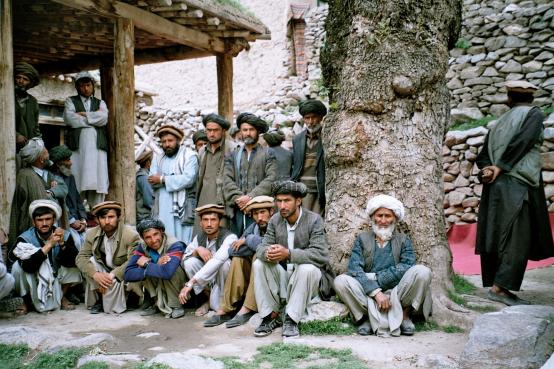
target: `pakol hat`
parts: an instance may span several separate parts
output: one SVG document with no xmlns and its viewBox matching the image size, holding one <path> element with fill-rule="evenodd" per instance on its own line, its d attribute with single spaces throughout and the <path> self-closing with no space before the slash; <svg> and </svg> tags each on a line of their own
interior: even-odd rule
<svg viewBox="0 0 554 369">
<path fill-rule="evenodd" d="M 249 214 L 252 210 L 257 209 L 261 209 L 263 208 L 270 209 L 274 207 L 274 198 L 269 196 L 257 196 L 253 198 L 246 204 L 246 206 L 244 212 Z"/>
<path fill-rule="evenodd" d="M 135 161 L 137 164 L 141 165 L 147 161 L 152 159 L 153 155 L 153 152 L 150 150 L 144 150 Z"/>
<path fill-rule="evenodd" d="M 225 207 L 221 205 L 213 204 L 207 204 L 202 206 L 195 209 L 197 216 L 201 216 L 206 213 L 217 213 L 221 215 L 225 215 Z"/>
<path fill-rule="evenodd" d="M 97 214 L 100 210 L 105 209 L 112 209 L 121 211 L 122 209 L 122 204 L 116 201 L 105 201 L 96 205 L 92 208 L 91 212 L 93 216 L 97 216 Z"/>
<path fill-rule="evenodd" d="M 517 80 L 519 81 L 509 81 L 505 82 L 505 86 L 508 91 L 512 91 L 514 92 L 532 94 L 537 90 L 538 90 L 538 87 L 529 82 L 525 81 Z"/>
<path fill-rule="evenodd" d="M 161 138 L 162 135 L 167 134 L 171 134 L 177 138 L 179 142 L 183 139 L 184 135 L 184 131 L 178 127 L 171 125 L 166 125 L 161 127 L 157 130 L 156 135 Z"/>
</svg>

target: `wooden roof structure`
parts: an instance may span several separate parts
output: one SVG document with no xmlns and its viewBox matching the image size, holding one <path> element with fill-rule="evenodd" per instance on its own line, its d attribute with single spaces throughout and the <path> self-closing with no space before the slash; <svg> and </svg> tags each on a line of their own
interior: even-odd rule
<svg viewBox="0 0 554 369">
<path fill-rule="evenodd" d="M 0 186 L 0 227 L 7 229 L 12 199 L 15 187 L 15 114 L 13 62 L 24 61 L 33 65 L 42 76 L 63 74 L 96 69 L 100 69 L 102 97 L 109 109 L 108 127 L 108 159 L 110 187 L 107 198 L 123 203 L 125 222 L 135 224 L 134 99 L 134 65 L 212 56 L 216 56 L 218 95 L 218 113 L 231 121 L 233 117 L 233 57 L 243 50 L 249 48 L 249 42 L 270 38 L 270 33 L 266 26 L 254 16 L 228 4 L 233 0 L 0 0 L 0 128 L 4 134 L 0 138 Z"/>
<path fill-rule="evenodd" d="M 13 0 L 13 60 L 30 62 L 41 74 L 67 73 L 95 69 L 113 59 L 114 29 L 115 18 L 133 19 L 135 30 L 135 65 L 174 60 L 180 60 L 214 55 L 218 53 L 237 55 L 241 50 L 249 48 L 248 42 L 269 38 L 270 34 L 266 26 L 256 18 L 228 5 L 223 5 L 214 0 L 128 0 L 120 1 L 98 0 Z"/>
</svg>

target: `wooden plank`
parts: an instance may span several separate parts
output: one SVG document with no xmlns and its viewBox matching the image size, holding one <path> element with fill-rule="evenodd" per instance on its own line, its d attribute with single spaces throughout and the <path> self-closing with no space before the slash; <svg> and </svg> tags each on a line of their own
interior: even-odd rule
<svg viewBox="0 0 554 369">
<path fill-rule="evenodd" d="M 232 56 L 225 54 L 218 54 L 216 57 L 217 77 L 218 91 L 218 113 L 222 116 L 226 118 L 229 122 L 233 122 L 233 60 Z"/>
<path fill-rule="evenodd" d="M 219 4 L 216 0 L 175 0 L 176 3 L 185 3 L 190 8 L 195 8 L 202 9 L 204 12 L 221 19 L 225 22 L 229 22 L 236 25 L 240 28 L 249 30 L 259 34 L 268 34 L 270 33 L 266 26 L 261 21 L 254 17 L 250 16 L 231 6 Z"/>
<path fill-rule="evenodd" d="M 107 53 L 102 55 L 90 56 L 85 56 L 65 61 L 54 59 L 50 59 L 40 64 L 35 65 L 41 74 L 46 74 L 75 73 L 84 70 L 91 70 L 98 69 L 101 65 L 113 60 L 113 53 Z M 135 65 L 139 65 L 157 63 L 178 60 L 185 60 L 213 56 L 210 52 L 194 49 L 184 46 L 167 47 L 152 49 L 135 50 Z"/>
<path fill-rule="evenodd" d="M 228 50 L 224 41 L 220 39 L 203 32 L 181 26 L 160 16 L 131 5 L 115 0 L 52 0 L 55 2 L 70 7 L 112 18 L 122 17 L 123 18 L 131 19 L 136 27 L 175 42 L 193 47 L 199 49 L 215 52 L 227 52 Z"/>
<path fill-rule="evenodd" d="M 156 12 L 156 13 L 160 12 L 164 12 L 181 11 L 187 10 L 187 5 L 182 3 L 176 3 L 178 4 L 173 4 L 170 6 L 164 6 L 160 7 L 160 6 L 151 7 L 150 10 L 152 12 Z"/>
<path fill-rule="evenodd" d="M 216 26 L 220 25 L 221 22 L 219 18 L 215 17 L 211 17 L 206 19 L 206 24 L 208 25 L 212 25 Z"/>
<path fill-rule="evenodd" d="M 222 31 L 213 31 L 210 33 L 217 37 L 228 38 L 247 38 L 251 35 L 249 31 L 235 31 L 226 30 Z M 255 37 L 254 35 L 251 36 Z"/>
<path fill-rule="evenodd" d="M 113 88 L 113 125 L 108 127 L 109 147 L 109 173 L 113 173 L 110 179 L 110 197 L 123 204 L 125 223 L 134 225 L 136 221 L 136 205 L 135 196 L 136 178 L 134 156 L 134 140 L 135 108 L 134 99 L 135 95 L 134 82 L 134 31 L 133 22 L 128 19 L 121 18 L 116 20 L 115 26 L 114 49 Z"/>
<path fill-rule="evenodd" d="M 16 149 L 15 144 L 15 106 L 14 91 L 12 29 L 12 0 L 0 0 L 0 128 L 2 132 L 0 143 L 0 182 L 0 227 L 8 233 L 9 227 L 9 219 L 12 199 L 15 188 L 16 170 L 15 153 Z"/>
</svg>

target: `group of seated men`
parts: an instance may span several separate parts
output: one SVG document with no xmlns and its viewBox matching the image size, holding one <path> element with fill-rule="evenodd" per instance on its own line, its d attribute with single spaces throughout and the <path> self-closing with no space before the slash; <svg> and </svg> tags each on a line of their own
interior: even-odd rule
<svg viewBox="0 0 554 369">
<path fill-rule="evenodd" d="M 72 310 L 79 301 L 71 291 L 84 281 L 84 300 L 91 313 L 123 313 L 132 295 L 143 301 L 141 315 L 152 315 L 160 312 L 171 318 L 179 318 L 185 315 L 184 305 L 192 301 L 197 301 L 196 316 L 205 315 L 210 309 L 216 312 L 203 323 L 206 328 L 224 324 L 229 328 L 243 325 L 257 312 L 263 320 L 253 333 L 259 337 L 268 335 L 282 325 L 282 336 L 299 336 L 298 325 L 312 305 L 336 293 L 349 309 L 361 335 L 376 334 L 382 336 L 412 335 L 415 331 L 410 315 L 416 311 L 427 318 L 431 311 L 430 283 L 432 274 L 427 267 L 415 264 L 415 254 L 409 237 L 397 231 L 396 223 L 404 218 L 404 208 L 401 202 L 391 196 L 379 195 L 369 200 L 367 209 L 372 231 L 359 233 L 355 241 L 347 272 L 334 278 L 329 263 L 329 249 L 321 216 L 303 207 L 302 202 L 308 191 L 304 184 L 287 180 L 272 183 L 272 196 L 259 196 L 252 198 L 243 209 L 255 220 L 240 236 L 220 226 L 225 210 L 222 205 L 208 204 L 195 209 L 202 228 L 188 245 L 167 233 L 160 219 L 148 218 L 140 222 L 135 229 L 122 223 L 122 205 L 114 201 L 101 202 L 91 210 L 99 225 L 88 230 L 82 247 L 79 251 L 72 234 L 56 226 L 62 212 L 60 206 L 53 200 L 35 200 L 28 208 L 33 225 L 20 235 L 9 256 L 14 262 L 11 275 L 0 268 L 0 295 L 6 295 L 13 286 L 17 295 L 23 297 L 27 308 L 42 312 L 60 308 Z"/>
</svg>

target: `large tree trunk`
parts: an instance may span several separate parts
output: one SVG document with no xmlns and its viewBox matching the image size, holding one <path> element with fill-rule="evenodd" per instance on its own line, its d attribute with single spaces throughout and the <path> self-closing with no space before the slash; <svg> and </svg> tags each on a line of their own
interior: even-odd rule
<svg viewBox="0 0 554 369">
<path fill-rule="evenodd" d="M 350 255 L 354 236 L 367 226 L 365 208 L 368 198 L 380 193 L 393 195 L 403 202 L 406 208 L 405 228 L 409 232 L 414 243 L 419 262 L 432 268 L 434 276 L 435 318 L 440 322 L 448 316 L 446 307 L 453 306 L 444 297 L 445 288 L 451 287 L 451 254 L 446 240 L 443 207 L 442 161 L 441 152 L 443 138 L 449 117 L 449 94 L 445 84 L 449 49 L 457 39 L 461 22 L 461 0 L 390 0 L 386 1 L 350 0 L 330 0 L 326 27 L 326 45 L 322 53 L 323 76 L 330 93 L 330 112 L 326 119 L 323 135 L 327 175 L 327 231 L 332 250 L 332 263 L 337 271 L 344 271 Z"/>
</svg>

